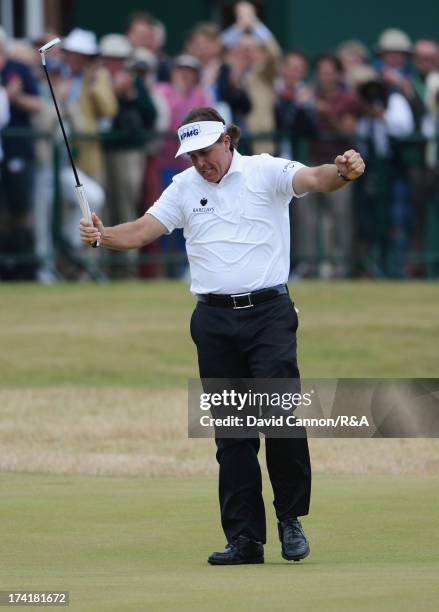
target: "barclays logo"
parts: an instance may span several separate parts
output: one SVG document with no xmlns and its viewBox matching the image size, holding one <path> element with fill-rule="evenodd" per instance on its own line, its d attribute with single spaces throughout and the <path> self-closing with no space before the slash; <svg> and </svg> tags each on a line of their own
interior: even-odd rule
<svg viewBox="0 0 439 612">
<path fill-rule="evenodd" d="M 193 213 L 202 213 L 206 214 L 213 213 L 215 209 L 213 208 L 215 207 L 199 208 L 195 208 L 194 206 L 193 211 Z M 206 202 L 207 204 L 207 199 Z"/>
</svg>

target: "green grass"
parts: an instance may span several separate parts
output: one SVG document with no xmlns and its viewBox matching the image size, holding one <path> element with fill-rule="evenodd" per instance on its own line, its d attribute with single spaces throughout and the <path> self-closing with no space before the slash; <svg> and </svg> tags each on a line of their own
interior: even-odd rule
<svg viewBox="0 0 439 612">
<path fill-rule="evenodd" d="M 77 385 L 84 386 L 116 385 L 120 386 L 185 387 L 188 378 L 197 376 L 195 349 L 190 339 L 188 327 L 194 300 L 185 284 L 173 282 L 152 282 L 148 283 L 120 283 L 96 285 L 57 285 L 50 288 L 32 285 L 2 285 L 0 289 L 0 342 L 3 349 L 0 366 L 4 385 L 15 386 Z M 291 291 L 300 310 L 299 359 L 302 377 L 425 377 L 437 375 L 439 320 L 438 314 L 439 288 L 437 284 L 419 283 L 379 283 L 367 282 L 345 283 L 302 282 L 291 286 Z"/>
<path fill-rule="evenodd" d="M 202 478 L 168 479 L 67 477 L 9 474 L 1 477 L 0 531 L 1 589 L 55 589 L 70 590 L 71 610 L 103 611 L 246 610 L 305 610 L 309 611 L 398 610 L 430 611 L 436 608 L 439 595 L 437 544 L 439 533 L 437 518 L 439 478 L 357 477 L 336 477 L 316 478 L 311 518 L 304 520 L 313 552 L 307 561 L 291 565 L 281 559 L 271 504 L 271 491 L 265 491 L 269 526 L 265 566 L 211 567 L 206 564 L 207 553 L 225 543 L 217 521 L 216 482 Z"/>
<path fill-rule="evenodd" d="M 196 354 L 187 330 L 194 301 L 185 284 L 170 282 L 96 284 L 92 285 L 0 285 L 0 460 L 7 471 L 0 474 L 0 589 L 69 589 L 72 610 L 96 612 L 288 610 L 325 611 L 429 611 L 438 608 L 438 476 L 424 476 L 423 465 L 434 475 L 437 464 L 437 445 L 424 444 L 420 453 L 415 441 L 401 440 L 398 448 L 386 440 L 339 445 L 313 440 L 318 470 L 329 456 L 329 473 L 315 476 L 310 517 L 304 520 L 313 552 L 305 563 L 290 565 L 281 559 L 268 486 L 266 494 L 269 533 L 265 565 L 215 568 L 206 564 L 207 554 L 225 543 L 219 524 L 216 477 L 194 475 L 207 456 L 213 461 L 213 448 L 186 438 L 185 423 L 177 419 L 171 428 L 165 418 L 186 413 L 182 398 L 188 377 L 197 377 Z M 302 377 L 437 377 L 439 286 L 433 283 L 305 282 L 290 286 L 300 311 L 299 358 Z M 358 465 L 372 465 L 373 476 L 330 475 L 336 471 L 358 471 Z M 161 474 L 156 477 L 82 476 L 86 473 Z M 416 475 L 407 476 L 407 458 Z M 375 475 L 380 466 L 393 474 Z M 63 472 L 66 476 L 37 472 Z"/>
</svg>

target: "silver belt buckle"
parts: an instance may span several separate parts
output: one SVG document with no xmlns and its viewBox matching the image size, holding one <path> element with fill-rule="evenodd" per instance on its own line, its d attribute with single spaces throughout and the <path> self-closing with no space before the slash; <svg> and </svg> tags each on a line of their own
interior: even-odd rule
<svg viewBox="0 0 439 612">
<path fill-rule="evenodd" d="M 247 293 L 237 294 L 232 294 L 231 297 L 233 301 L 233 309 L 243 309 L 253 307 L 254 305 L 251 301 L 251 292 Z M 248 299 L 248 304 L 246 304 L 242 306 L 237 306 L 235 298 L 242 297 L 244 297 L 245 295 Z"/>
</svg>

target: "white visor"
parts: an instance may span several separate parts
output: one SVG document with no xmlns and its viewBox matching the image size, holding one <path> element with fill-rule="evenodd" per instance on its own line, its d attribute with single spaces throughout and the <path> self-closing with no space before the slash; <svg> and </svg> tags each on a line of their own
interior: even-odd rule
<svg viewBox="0 0 439 612">
<path fill-rule="evenodd" d="M 205 148 L 215 143 L 225 131 L 226 127 L 222 122 L 214 121 L 202 121 L 186 124 L 182 126 L 178 129 L 178 134 L 180 142 L 180 146 L 175 156 L 176 157 L 186 153 Z"/>
</svg>

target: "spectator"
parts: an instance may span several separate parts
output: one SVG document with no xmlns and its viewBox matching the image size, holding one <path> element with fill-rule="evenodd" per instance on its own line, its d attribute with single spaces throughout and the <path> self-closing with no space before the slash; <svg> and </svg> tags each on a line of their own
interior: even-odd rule
<svg viewBox="0 0 439 612">
<path fill-rule="evenodd" d="M 429 39 L 421 39 L 416 41 L 414 46 L 413 61 L 415 69 L 415 76 L 424 81 L 433 73 L 437 74 L 439 69 L 439 46 L 436 41 Z"/>
<path fill-rule="evenodd" d="M 2 185 L 2 201 L 0 205 L 2 216 L 0 243 L 0 251 L 7 252 L 19 257 L 23 256 L 29 259 L 17 264 L 10 269 L 3 268 L 0 273 L 5 277 L 11 279 L 28 279 L 34 277 L 34 270 L 29 261 L 33 256 L 32 214 L 35 166 L 35 152 L 34 141 L 30 138 L 12 136 L 3 138 L 3 146 L 4 156 L 1 169 Z M 21 62 L 12 60 L 8 56 L 7 47 L 8 41 L 4 30 L 0 28 L 0 81 L 6 93 L 10 108 L 10 119 L 8 127 L 30 129 L 33 115 L 41 110 L 41 102 L 38 92 L 38 85 L 29 67 Z"/>
<path fill-rule="evenodd" d="M 126 35 L 130 43 L 134 49 L 146 49 L 155 55 L 157 61 L 156 76 L 158 81 L 168 82 L 170 79 L 170 60 L 164 52 L 163 49 L 166 39 L 166 29 L 163 23 L 156 19 L 150 14 L 143 12 L 135 12 L 129 17 Z"/>
<path fill-rule="evenodd" d="M 0 87 L 0 130 L 4 128 L 9 122 L 10 118 L 10 114 L 9 101 L 6 90 L 1 84 Z M 0 136 L 0 165 L 3 159 L 3 150 L 2 146 L 1 135 Z M 1 179 L 1 173 L 0 175 L 0 181 Z"/>
<path fill-rule="evenodd" d="M 357 40 L 346 40 L 339 45 L 336 50 L 336 55 L 341 62 L 346 83 L 351 88 L 355 87 L 355 83 L 353 81 L 353 72 L 357 66 L 362 66 L 367 64 L 368 57 L 369 53 L 365 45 L 361 42 Z"/>
<path fill-rule="evenodd" d="M 361 136 L 369 139 L 369 145 L 377 156 L 383 159 L 388 158 L 391 153 L 391 137 L 402 138 L 412 134 L 414 127 L 414 122 L 410 107 L 405 97 L 401 93 L 394 90 L 383 82 L 378 73 L 372 68 L 366 66 L 356 72 L 357 89 L 363 108 L 362 116 L 357 125 L 357 133 Z M 370 157 L 370 151 L 363 146 L 363 153 L 366 157 Z"/>
<path fill-rule="evenodd" d="M 36 55 L 32 46 L 27 40 L 13 40 L 9 46 L 8 51 L 8 56 L 10 60 L 19 62 L 26 65 L 31 69 L 33 73 L 35 72 L 34 67 L 40 63 L 39 59 L 39 55 Z"/>
<path fill-rule="evenodd" d="M 156 88 L 166 101 L 170 112 L 170 128 L 174 134 L 184 118 L 192 108 L 199 107 L 212 106 L 210 95 L 200 85 L 202 66 L 200 62 L 192 56 L 184 54 L 175 58 L 171 72 L 171 83 L 157 83 Z M 158 163 L 161 180 L 161 191 L 169 185 L 174 175 L 190 166 L 190 160 L 184 156 L 175 158 L 175 136 L 166 139 L 158 158 Z M 160 243 L 164 249 L 177 251 L 183 257 L 185 248 L 182 230 L 177 230 L 171 237 L 163 236 Z M 170 266 L 170 273 L 174 276 L 180 276 L 185 273 L 186 265 Z"/>
<path fill-rule="evenodd" d="M 157 55 L 163 52 L 164 47 L 166 42 L 166 28 L 163 22 L 159 21 L 158 19 L 154 19 L 152 24 L 150 42 L 148 50 Z"/>
<path fill-rule="evenodd" d="M 142 81 L 153 103 L 155 112 L 155 119 L 152 126 L 155 131 L 162 133 L 169 130 L 170 120 L 170 111 L 166 99 L 156 86 L 157 82 L 157 60 L 153 53 L 143 48 L 133 49 L 128 65 L 129 69 Z M 160 138 L 153 138 L 145 143 L 146 149 L 149 155 L 155 153 L 161 146 L 162 139 Z"/>
<path fill-rule="evenodd" d="M 46 78 L 41 68 L 39 85 L 42 101 L 42 110 L 34 116 L 33 123 L 37 130 L 47 133 L 51 136 L 51 140 L 41 139 L 37 140 L 36 153 L 37 167 L 35 179 L 34 202 L 35 219 L 34 226 L 36 244 L 35 248 L 39 263 L 37 278 L 41 283 L 50 284 L 58 280 L 58 272 L 54 265 L 53 226 L 53 206 L 55 195 L 54 187 L 55 183 L 53 152 L 53 143 L 56 143 L 58 154 L 60 189 L 63 207 L 58 218 L 62 223 L 56 227 L 56 235 L 62 237 L 62 250 L 74 256 L 81 254 L 82 258 L 83 245 L 77 241 L 76 237 L 69 234 L 71 227 L 81 216 L 75 189 L 75 182 L 56 112 Z M 69 96 L 71 83 L 65 72 L 65 65 L 55 54 L 55 58 L 47 57 L 46 62 L 52 85 L 65 128 L 69 133 L 69 118 L 66 111 L 66 103 Z M 77 167 L 79 180 L 85 187 L 91 210 L 100 210 L 104 201 L 104 193 L 100 185 Z M 71 266 L 67 260 L 62 258 L 58 261 L 69 278 L 81 272 L 85 263 L 77 260 L 80 270 L 75 266 Z"/>
<path fill-rule="evenodd" d="M 101 144 L 96 136 L 97 132 L 108 130 L 117 111 L 117 101 L 112 89 L 110 73 L 97 62 L 98 47 L 95 33 L 76 28 L 63 41 L 64 56 L 68 71 L 67 93 L 64 106 L 66 121 L 73 132 L 86 135 L 90 134 L 90 138 L 73 137 L 72 142 L 76 157 L 76 164 L 82 174 L 81 182 L 85 184 L 89 199 L 94 201 L 94 209 L 103 205 L 104 166 Z M 63 230 L 66 238 L 64 243 L 69 244 L 74 250 L 83 249 L 80 241 L 71 242 L 77 233 L 70 229 L 79 223 L 80 209 L 70 197 L 70 194 L 64 193 L 69 204 L 64 216 Z M 64 185 L 70 185 L 69 171 L 66 165 L 61 177 Z"/>
<path fill-rule="evenodd" d="M 280 73 L 281 77 L 277 84 L 276 89 L 277 96 L 275 106 L 276 130 L 283 132 L 278 155 L 288 159 L 295 159 L 295 143 L 302 137 L 312 138 L 316 136 L 317 128 L 313 113 L 313 91 L 306 83 L 308 68 L 308 57 L 299 50 L 290 50 L 285 55 L 281 63 Z"/>
<path fill-rule="evenodd" d="M 72 31 L 63 41 L 63 47 L 65 54 L 65 60 L 69 70 L 70 83 L 69 94 L 67 100 L 67 109 L 73 127 L 77 132 L 94 134 L 98 132 L 103 120 L 111 121 L 117 112 L 117 100 L 112 90 L 111 79 L 107 70 L 99 65 L 96 60 L 98 49 L 95 34 L 78 28 Z M 100 142 L 91 140 L 77 140 L 75 144 L 78 155 L 77 164 L 86 173 L 99 182 L 103 184 L 103 166 Z"/>
<path fill-rule="evenodd" d="M 214 24 L 207 22 L 200 22 L 190 31 L 185 41 L 184 48 L 184 53 L 191 55 L 200 61 L 202 68 L 200 84 L 203 89 L 208 92 L 214 103 L 214 107 L 224 116 L 227 123 L 231 123 L 233 119 L 232 110 L 226 99 L 228 91 L 224 96 L 224 90 L 220 88 L 219 80 L 222 66 L 222 45 L 218 27 Z"/>
<path fill-rule="evenodd" d="M 170 114 L 166 100 L 156 88 L 158 63 L 156 58 L 152 52 L 143 48 L 133 49 L 128 65 L 129 69 L 142 81 L 153 103 L 155 111 L 155 119 L 152 127 L 159 132 L 164 132 L 169 129 L 170 121 Z M 146 142 L 146 148 L 149 153 L 153 153 L 159 147 L 160 139 L 155 138 Z"/>
<path fill-rule="evenodd" d="M 6 89 L 0 83 L 0 130 L 4 128 L 8 124 L 10 120 L 10 111 L 9 100 Z M 0 167 L 1 169 L 1 164 L 4 155 L 3 150 L 1 138 L 1 133 L 0 135 Z M 0 45 L 1 43 L 1 37 L 6 35 L 4 33 L 0 28 Z M 1 179 L 1 173 L 0 175 L 0 181 Z"/>
<path fill-rule="evenodd" d="M 152 31 L 152 25 L 154 21 L 153 17 L 147 13 L 143 12 L 135 12 L 129 16 L 126 35 L 133 48 L 145 48 L 149 49 L 151 45 L 153 36 Z"/>
<path fill-rule="evenodd" d="M 144 48 L 137 48 L 133 50 L 130 67 L 144 82 L 154 104 L 156 112 L 156 118 L 153 126 L 154 130 L 162 134 L 169 131 L 170 121 L 170 111 L 166 99 L 155 87 L 156 81 L 157 60 L 151 51 Z M 157 154 L 163 144 L 163 139 L 160 137 L 149 139 L 145 146 L 146 157 L 145 162 L 144 181 L 141 200 L 140 213 L 144 213 L 157 199 L 161 192 L 161 179 L 159 175 L 159 168 Z M 140 276 L 148 278 L 163 275 L 163 271 L 158 263 L 142 263 L 139 268 Z M 141 252 L 150 255 L 156 255 L 159 251 L 160 246 L 158 242 L 142 247 Z"/>
<path fill-rule="evenodd" d="M 151 50 L 140 48 L 133 49 L 128 64 L 129 69 L 132 70 L 135 75 L 142 80 L 146 88 L 154 103 L 156 113 L 156 117 L 154 123 L 154 128 L 160 132 L 168 131 L 170 122 L 169 111 L 164 97 L 160 94 L 155 86 L 157 82 L 157 70 L 158 64 L 157 59 Z M 147 144 L 148 148 L 155 149 L 157 145 L 155 140 Z"/>
<path fill-rule="evenodd" d="M 431 138 L 436 132 L 439 126 L 439 46 L 435 41 L 429 40 L 420 40 L 415 44 L 414 57 L 414 64 L 416 71 L 413 81 L 414 88 L 418 96 L 423 99 L 425 106 L 425 119 L 423 127 L 423 134 Z M 437 161 L 437 153 L 435 145 L 430 145 L 427 151 L 427 163 L 431 168 L 436 167 Z"/>
<path fill-rule="evenodd" d="M 32 226 L 33 230 L 34 250 L 37 260 L 36 279 L 43 284 L 51 284 L 57 281 L 58 276 L 54 264 L 53 231 L 53 211 L 54 189 L 52 142 L 44 136 L 35 140 L 35 155 Z M 14 41 L 9 48 L 9 58 L 24 63 L 31 69 L 33 76 L 38 80 L 38 88 L 41 98 L 41 111 L 32 115 L 32 126 L 39 132 L 48 133 L 55 137 L 58 130 L 58 122 L 55 110 L 41 65 L 40 56 L 38 49 L 50 40 L 56 37 L 56 33 L 49 33 L 46 38 L 42 36 L 30 43 L 24 40 Z M 60 53 L 59 47 L 55 47 L 48 60 L 47 67 L 51 74 L 55 89 L 60 97 L 61 93 L 58 87 L 58 74 L 61 70 Z"/>
<path fill-rule="evenodd" d="M 388 274 L 395 276 L 405 276 L 405 272 L 408 238 L 408 233 L 413 220 L 410 201 L 409 184 L 407 175 L 408 165 L 403 159 L 413 153 L 413 147 L 410 152 L 406 143 L 396 147 L 396 141 L 393 146 L 392 167 L 392 175 L 390 179 L 390 194 L 391 202 L 389 214 L 390 231 L 392 236 L 386 269 Z M 409 61 L 412 57 L 413 45 L 407 33 L 397 29 L 387 29 L 381 35 L 376 49 L 380 59 L 376 66 L 381 80 L 386 87 L 386 95 L 392 92 L 397 92 L 403 95 L 409 101 L 413 119 L 412 131 L 419 127 L 422 120 L 423 110 L 414 96 L 411 81 L 413 74 Z"/>
<path fill-rule="evenodd" d="M 38 260 L 37 280 L 44 284 L 52 284 L 58 279 L 54 264 L 53 220 L 54 188 L 55 179 L 53 169 L 53 141 L 44 138 L 38 140 L 36 144 L 36 165 L 34 199 L 34 220 L 35 250 Z M 34 116 L 33 125 L 38 131 L 48 133 L 53 140 L 57 142 L 64 159 L 64 145 L 61 141 L 62 136 L 56 112 L 45 75 L 40 62 L 39 65 L 38 78 L 42 104 L 41 111 Z M 67 95 L 67 81 L 63 73 L 65 67 L 58 54 L 46 58 L 46 67 L 50 75 L 52 86 L 60 109 L 62 109 Z M 54 37 L 53 35 L 48 39 L 38 40 L 40 47 Z M 65 158 L 64 163 L 69 162 Z M 72 183 L 72 175 L 69 179 Z"/>
<path fill-rule="evenodd" d="M 329 134 L 351 134 L 355 132 L 356 123 L 361 110 L 357 94 L 347 90 L 342 66 L 337 57 L 331 54 L 322 54 L 316 59 L 315 66 L 316 73 L 314 106 L 320 131 Z M 334 149 L 333 142 L 326 143 L 316 143 L 313 149 L 313 157 L 314 161 L 323 157 L 330 159 Z M 344 140 L 343 146 L 347 146 L 348 142 Z"/>
<path fill-rule="evenodd" d="M 308 59 L 305 54 L 298 50 L 290 50 L 285 55 L 281 63 L 280 78 L 276 85 L 276 96 L 275 110 L 276 128 L 280 135 L 277 156 L 289 159 L 298 159 L 297 148 L 301 138 L 314 138 L 318 132 L 313 111 L 313 91 L 306 83 L 308 68 Z M 296 244 L 299 236 L 302 231 L 301 225 L 302 207 L 290 207 L 292 253 L 295 259 Z M 294 259 L 293 266 L 297 276 L 303 268 L 298 268 Z"/>
<path fill-rule="evenodd" d="M 408 62 L 412 53 L 412 43 L 408 35 L 403 31 L 396 29 L 386 29 L 380 36 L 376 48 L 376 52 L 379 57 L 375 67 L 381 79 L 385 85 L 396 91 L 405 94 L 405 88 L 409 83 L 411 72 Z"/>
<path fill-rule="evenodd" d="M 146 81 L 138 74 L 138 65 L 128 62 L 132 49 L 127 37 L 119 34 L 108 34 L 101 39 L 100 48 L 102 63 L 111 75 L 113 90 L 118 100 L 118 111 L 113 119 L 112 128 L 109 134 L 110 139 L 105 142 L 107 205 L 106 217 L 110 225 L 117 225 L 124 219 L 133 220 L 138 217 L 141 194 L 145 169 L 145 132 L 153 127 L 156 116 L 156 110 L 146 85 Z M 128 276 L 133 275 L 135 254 L 131 256 Z M 123 273 L 126 274 L 126 268 L 122 268 Z"/>
<path fill-rule="evenodd" d="M 246 1 L 240 1 L 235 6 L 235 15 L 236 19 L 235 23 L 225 30 L 222 34 L 222 40 L 224 45 L 229 48 L 235 47 L 243 36 L 248 34 L 253 35 L 259 44 L 271 43 L 278 47 L 272 32 L 258 19 L 254 5 Z"/>
<path fill-rule="evenodd" d="M 431 99 L 430 88 L 436 89 L 434 83 L 437 82 L 439 74 L 439 48 L 436 42 L 432 40 L 422 39 L 416 42 L 413 48 L 413 71 L 410 81 L 405 82 L 404 92 L 410 104 L 414 115 L 416 130 L 421 132 L 428 137 L 432 137 L 434 133 L 433 115 L 431 105 Z"/>
<path fill-rule="evenodd" d="M 411 197 L 413 204 L 413 221 L 411 231 L 411 250 L 415 253 L 424 251 L 425 224 L 429 208 L 437 197 L 437 146 L 436 141 L 437 119 L 437 93 L 439 89 L 439 46 L 434 40 L 421 39 L 415 42 L 413 50 L 413 73 L 412 78 L 405 88 L 405 93 L 414 115 L 416 132 L 423 135 L 426 140 L 419 140 L 405 146 L 406 154 L 410 153 L 410 162 L 408 170 L 410 182 Z M 414 262 L 411 266 L 411 274 L 423 275 L 425 267 Z"/>
<path fill-rule="evenodd" d="M 276 43 L 271 39 L 263 43 L 254 35 L 246 34 L 240 38 L 232 53 L 232 57 L 240 66 L 243 72 L 243 85 L 250 100 L 251 110 L 246 116 L 246 125 L 249 132 L 253 135 L 264 133 L 272 133 L 275 128 L 275 120 L 273 111 L 275 103 L 275 95 L 274 86 L 277 75 L 278 61 L 280 57 L 280 53 Z M 259 138 L 252 143 L 253 154 L 264 152 L 274 154 L 275 150 L 275 144 L 272 138 Z"/>
<path fill-rule="evenodd" d="M 202 66 L 202 73 L 200 85 L 210 93 L 212 99 L 216 101 L 219 100 L 217 88 L 217 81 L 221 64 L 221 58 L 222 46 L 219 31 L 216 25 L 208 22 L 203 22 L 196 25 L 190 32 L 185 41 L 184 52 L 194 57 L 199 60 Z"/>
<path fill-rule="evenodd" d="M 230 123 L 234 123 L 239 126 L 243 131 L 246 127 L 246 117 L 251 109 L 251 105 L 250 98 L 246 90 L 245 78 L 250 67 L 250 65 L 247 55 L 244 50 L 245 45 L 239 44 L 227 52 L 226 52 L 224 60 L 219 70 L 217 84 L 217 95 L 219 100 L 225 102 L 230 109 L 231 119 Z"/>
<path fill-rule="evenodd" d="M 350 185 L 335 193 L 313 194 L 307 206 L 300 209 L 300 225 L 302 229 L 299 235 L 298 245 L 298 257 L 303 259 L 306 275 L 311 271 L 305 267 L 319 263 L 318 273 L 322 277 L 344 277 L 350 273 L 349 266 L 352 243 L 352 189 Z M 314 107 L 318 129 L 323 138 L 312 142 L 310 148 L 310 157 L 313 165 L 321 164 L 322 160 L 333 159 L 341 146 L 345 150 L 351 147 L 361 109 L 357 94 L 347 90 L 340 60 L 332 54 L 321 54 L 316 61 L 316 74 Z"/>
<path fill-rule="evenodd" d="M 414 126 L 413 116 L 409 104 L 404 96 L 382 81 L 376 72 L 366 66 L 357 75 L 358 91 L 364 107 L 364 113 L 358 124 L 357 131 L 362 140 L 361 150 L 368 162 L 368 169 L 365 186 L 358 193 L 356 246 L 358 260 L 362 262 L 363 267 L 362 271 L 371 276 L 403 276 L 409 244 L 410 227 L 413 221 L 407 182 L 407 169 L 396 143 L 392 143 L 391 138 L 405 138 L 413 132 Z"/>
<path fill-rule="evenodd" d="M 174 59 L 170 83 L 157 83 L 156 89 L 166 100 L 170 113 L 170 130 L 175 132 L 190 109 L 195 107 L 211 105 L 211 96 L 200 85 L 202 66 L 200 62 L 192 56 L 184 54 Z M 160 155 L 163 184 L 163 188 L 167 186 L 173 175 L 179 170 L 189 167 L 190 161 L 183 158 L 175 158 L 175 149 L 174 142 L 167 140 Z"/>
</svg>

